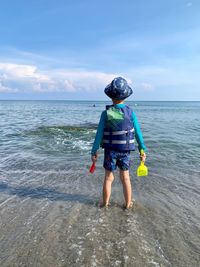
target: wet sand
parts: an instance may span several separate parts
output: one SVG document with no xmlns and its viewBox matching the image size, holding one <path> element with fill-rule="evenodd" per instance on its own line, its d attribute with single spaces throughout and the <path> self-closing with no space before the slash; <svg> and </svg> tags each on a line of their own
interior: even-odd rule
<svg viewBox="0 0 200 267">
<path fill-rule="evenodd" d="M 192 242 L 185 240 L 189 231 L 185 225 L 186 233 L 181 233 L 183 226 L 181 227 L 168 216 L 164 216 L 164 212 L 150 202 L 145 204 L 145 192 L 136 196 L 137 202 L 133 209 L 126 211 L 122 208 L 122 201 L 123 197 L 119 178 L 113 186 L 113 200 L 109 209 L 100 209 L 98 205 L 101 192 L 96 186 L 101 176 L 96 175 L 94 181 L 94 176 L 86 177 L 88 194 L 80 194 L 81 189 L 77 185 L 77 176 L 71 184 L 57 186 L 40 185 L 38 181 L 23 182 L 19 184 L 2 181 L 0 185 L 0 267 L 26 267 L 89 266 L 132 266 L 136 267 L 155 266 L 194 266 L 199 267 L 199 253 L 196 245 L 199 241 L 194 236 Z"/>
<path fill-rule="evenodd" d="M 144 237 L 138 219 L 139 204 L 129 211 L 124 211 L 121 205 L 113 203 L 108 210 L 99 208 L 97 198 L 75 193 L 67 193 L 45 187 L 35 187 L 23 185 L 19 186 L 10 186 L 4 182 L 0 184 L 1 192 L 1 196 L 0 213 L 1 217 L 0 226 L 0 259 L 1 267 L 16 266 L 45 266 L 50 267 L 65 266 L 155 266 L 155 259 L 156 251 L 152 251 Z"/>
</svg>

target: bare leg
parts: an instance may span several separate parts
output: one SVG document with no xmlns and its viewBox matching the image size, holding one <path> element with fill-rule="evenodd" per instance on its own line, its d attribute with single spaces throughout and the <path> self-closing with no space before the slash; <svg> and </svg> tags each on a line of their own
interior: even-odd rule
<svg viewBox="0 0 200 267">
<path fill-rule="evenodd" d="M 132 189 L 129 175 L 129 171 L 128 170 L 126 171 L 120 170 L 120 178 L 123 185 L 123 190 L 125 201 L 125 206 L 126 208 L 130 208 L 132 205 Z"/>
<path fill-rule="evenodd" d="M 112 183 L 114 179 L 114 176 L 112 172 L 105 169 L 105 177 L 103 187 L 103 204 L 104 206 L 108 206 L 111 194 L 111 189 Z"/>
</svg>

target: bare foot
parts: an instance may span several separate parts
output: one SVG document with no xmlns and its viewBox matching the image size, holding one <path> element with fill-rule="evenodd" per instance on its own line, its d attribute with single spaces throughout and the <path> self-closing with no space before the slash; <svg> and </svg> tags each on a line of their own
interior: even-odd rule
<svg viewBox="0 0 200 267">
<path fill-rule="evenodd" d="M 102 208 L 109 208 L 110 206 L 110 204 L 109 203 L 103 204 L 105 203 L 100 203 L 99 207 Z"/>
<path fill-rule="evenodd" d="M 131 209 L 133 207 L 135 200 L 134 199 L 129 203 L 131 204 L 126 205 L 125 203 L 123 206 L 124 209 Z"/>
</svg>

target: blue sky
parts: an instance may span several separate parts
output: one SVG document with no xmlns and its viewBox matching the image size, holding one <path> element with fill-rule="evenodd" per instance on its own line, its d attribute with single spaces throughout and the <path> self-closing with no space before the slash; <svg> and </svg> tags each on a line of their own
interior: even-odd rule
<svg viewBox="0 0 200 267">
<path fill-rule="evenodd" d="M 121 76 L 127 79 L 133 89 L 134 93 L 129 100 L 200 100 L 200 0 L 188 0 L 128 0 L 124 1 L 114 0 L 107 1 L 77 0 L 34 0 L 26 1 L 0 0 L 0 99 L 75 99 L 102 100 L 107 99 L 103 92 L 106 85 L 116 76 Z"/>
</svg>

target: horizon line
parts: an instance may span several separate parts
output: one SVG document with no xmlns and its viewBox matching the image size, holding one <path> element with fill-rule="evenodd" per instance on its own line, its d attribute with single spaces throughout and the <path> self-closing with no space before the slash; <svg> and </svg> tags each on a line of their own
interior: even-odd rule
<svg viewBox="0 0 200 267">
<path fill-rule="evenodd" d="M 76 102 L 80 101 L 84 102 L 85 101 L 96 102 L 94 101 L 99 102 L 109 102 L 113 100 L 93 100 L 85 99 L 87 100 L 75 99 L 0 99 L 0 101 L 78 101 Z M 200 100 L 125 100 L 125 102 L 200 102 Z"/>
</svg>

